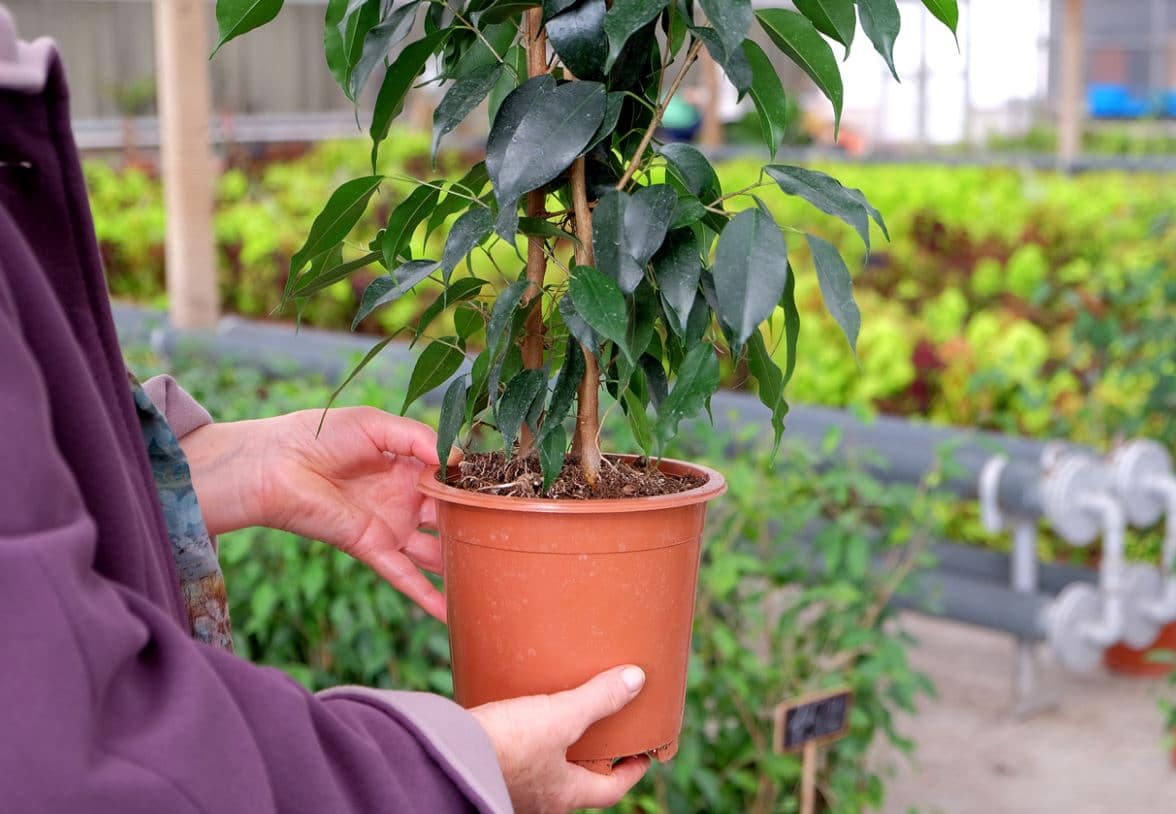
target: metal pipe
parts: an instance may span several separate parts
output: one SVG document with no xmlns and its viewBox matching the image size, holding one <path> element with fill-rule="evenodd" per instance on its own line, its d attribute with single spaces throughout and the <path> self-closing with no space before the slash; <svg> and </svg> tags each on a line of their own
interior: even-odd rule
<svg viewBox="0 0 1176 814">
<path fill-rule="evenodd" d="M 1021 593 L 1004 586 L 978 582 L 955 575 L 941 572 L 932 572 L 914 577 L 912 590 L 893 597 L 892 603 L 896 606 L 977 626 L 1013 634 L 1027 641 L 1041 641 L 1047 636 L 1046 620 L 1052 597 L 1037 593 Z"/>
<path fill-rule="evenodd" d="M 1120 503 L 1104 491 L 1080 495 L 1076 507 L 1096 513 L 1100 516 L 1103 533 L 1099 586 L 1102 592 L 1102 616 L 1098 621 L 1085 623 L 1083 632 L 1089 640 L 1103 647 L 1108 647 L 1120 640 L 1124 627 L 1123 575 L 1125 563 L 1125 533 L 1126 523 Z"/>
<path fill-rule="evenodd" d="M 1164 625 L 1176 619 L 1176 574 L 1172 573 L 1176 565 L 1176 477 L 1169 473 L 1164 475 L 1156 474 L 1145 478 L 1142 486 L 1162 498 L 1165 505 L 1165 528 L 1161 556 L 1161 574 L 1164 579 L 1164 588 L 1160 599 L 1147 604 L 1145 610 L 1154 620 Z"/>
<path fill-rule="evenodd" d="M 939 542 L 931 545 L 930 550 L 936 561 L 939 570 L 977 581 L 1010 584 L 1013 570 L 1012 555 L 972 545 L 949 542 Z M 1048 595 L 1055 595 L 1071 583 L 1097 584 L 1097 571 L 1089 568 L 1061 563 L 1038 563 L 1038 591 Z"/>
<path fill-rule="evenodd" d="M 1025 595 L 1036 594 L 1038 587 L 1038 562 L 1036 552 L 1037 531 L 1035 522 L 1031 520 L 1021 520 L 1014 525 L 1011 561 L 1011 582 L 1014 592 Z M 1034 640 L 1018 635 L 1015 646 L 1013 673 L 1013 685 L 1018 707 L 1025 708 L 1031 705 L 1036 691 L 1035 647 Z"/>
</svg>

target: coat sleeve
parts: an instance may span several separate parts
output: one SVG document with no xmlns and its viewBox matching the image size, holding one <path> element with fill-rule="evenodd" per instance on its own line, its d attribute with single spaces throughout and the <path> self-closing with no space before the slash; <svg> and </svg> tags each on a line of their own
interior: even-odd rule
<svg viewBox="0 0 1176 814">
<path fill-rule="evenodd" d="M 136 591 L 106 578 L 93 568 L 99 531 L 85 509 L 78 485 L 55 443 L 42 369 L 24 340 L 14 308 L 0 285 L 0 795 L 3 810 L 115 812 L 438 812 L 507 812 L 511 805 L 490 742 L 469 714 L 442 698 L 345 690 L 316 698 L 279 671 L 260 667 L 192 640 L 168 613 Z"/>
<path fill-rule="evenodd" d="M 192 431 L 212 422 L 212 418 L 208 411 L 177 383 L 173 377 L 165 374 L 152 377 L 142 383 L 143 390 L 162 415 L 177 438 L 181 439 Z"/>
</svg>

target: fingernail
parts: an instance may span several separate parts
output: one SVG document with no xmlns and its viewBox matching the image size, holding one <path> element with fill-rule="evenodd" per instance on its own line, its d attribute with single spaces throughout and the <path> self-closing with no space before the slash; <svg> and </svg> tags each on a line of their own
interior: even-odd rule
<svg viewBox="0 0 1176 814">
<path fill-rule="evenodd" d="M 641 689 L 645 681 L 645 674 L 641 669 L 635 666 L 631 666 L 624 668 L 621 672 L 621 680 L 629 691 L 634 693 Z"/>
</svg>

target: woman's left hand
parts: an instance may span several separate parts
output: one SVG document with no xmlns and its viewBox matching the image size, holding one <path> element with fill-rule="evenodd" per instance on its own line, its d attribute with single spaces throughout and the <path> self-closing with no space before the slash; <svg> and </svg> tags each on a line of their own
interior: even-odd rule
<svg viewBox="0 0 1176 814">
<path fill-rule="evenodd" d="M 436 518 L 435 503 L 418 492 L 417 483 L 424 466 L 437 463 L 436 434 L 426 425 L 367 407 L 331 409 L 316 438 L 321 411 L 309 410 L 264 420 L 206 425 L 181 439 L 191 467 L 194 486 L 210 532 L 215 534 L 254 525 L 278 528 L 329 543 L 365 563 L 436 618 L 445 621 L 445 599 L 419 569 L 440 573 L 442 566 L 440 540 L 422 530 L 432 528 Z"/>
</svg>

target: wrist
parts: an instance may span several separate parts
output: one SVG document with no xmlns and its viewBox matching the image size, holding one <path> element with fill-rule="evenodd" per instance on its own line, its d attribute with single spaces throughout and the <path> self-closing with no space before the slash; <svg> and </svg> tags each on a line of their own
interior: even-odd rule
<svg viewBox="0 0 1176 814">
<path fill-rule="evenodd" d="M 260 450 L 266 448 L 259 440 L 265 421 L 244 421 L 206 424 L 187 434 L 179 442 L 187 458 L 193 484 L 205 523 L 210 533 L 216 535 L 255 525 L 264 525 L 268 512 L 265 482 L 264 463 Z"/>
</svg>

